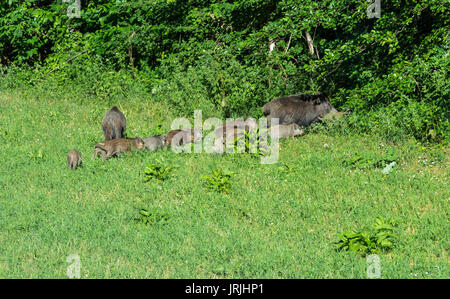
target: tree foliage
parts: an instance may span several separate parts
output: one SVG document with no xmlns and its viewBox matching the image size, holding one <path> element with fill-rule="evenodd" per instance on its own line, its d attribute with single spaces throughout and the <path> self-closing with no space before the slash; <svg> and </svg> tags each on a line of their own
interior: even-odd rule
<svg viewBox="0 0 450 299">
<path fill-rule="evenodd" d="M 274 97 L 301 92 L 314 92 L 320 90 L 330 95 L 333 103 L 340 109 L 353 111 L 348 124 L 363 132 L 376 132 L 393 139 L 403 136 L 413 136 L 419 139 L 442 141 L 448 138 L 449 126 L 448 38 L 450 17 L 448 1 L 430 0 L 405 0 L 381 1 L 381 18 L 369 18 L 367 12 L 370 3 L 365 0 L 304 0 L 246 0 L 224 1 L 200 0 L 81 0 L 81 18 L 69 18 L 66 11 L 70 3 L 64 3 L 60 0 L 7 0 L 0 3 L 0 64 L 4 73 L 9 72 L 12 67 L 31 67 L 41 79 L 56 78 L 60 84 L 68 84 L 90 74 L 93 68 L 113 70 L 143 84 L 155 97 L 167 102 L 184 114 L 200 108 L 209 113 L 227 117 L 244 114 L 259 116 L 259 107 Z"/>
</svg>

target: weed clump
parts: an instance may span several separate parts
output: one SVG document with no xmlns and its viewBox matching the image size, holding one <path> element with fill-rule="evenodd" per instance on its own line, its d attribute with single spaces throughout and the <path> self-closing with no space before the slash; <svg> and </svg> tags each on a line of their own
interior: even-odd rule
<svg viewBox="0 0 450 299">
<path fill-rule="evenodd" d="M 335 244 L 338 251 L 352 251 L 364 255 L 376 253 L 379 253 L 390 250 L 394 247 L 395 242 L 398 238 L 396 234 L 394 234 L 394 229 L 397 221 L 378 218 L 372 228 L 363 230 L 359 232 L 350 231 L 346 231 L 343 233 L 338 235 L 339 239 Z"/>
<path fill-rule="evenodd" d="M 174 167 L 170 166 L 161 165 L 160 163 L 155 163 L 151 162 L 145 169 L 144 172 L 145 182 L 151 181 L 154 180 L 160 181 L 164 181 L 170 178 L 173 174 Z"/>
<path fill-rule="evenodd" d="M 149 210 L 145 209 L 140 209 L 139 213 L 137 218 L 135 218 L 136 223 L 139 224 L 147 226 L 152 226 L 158 224 L 166 224 L 168 221 L 170 217 L 168 214 L 162 211 L 154 209 Z"/>
<path fill-rule="evenodd" d="M 202 176 L 203 181 L 204 180 L 206 187 L 210 190 L 218 192 L 227 194 L 230 193 L 231 189 L 231 184 L 230 180 L 233 173 L 231 172 L 218 169 L 213 169 L 211 175 L 206 175 Z"/>
</svg>

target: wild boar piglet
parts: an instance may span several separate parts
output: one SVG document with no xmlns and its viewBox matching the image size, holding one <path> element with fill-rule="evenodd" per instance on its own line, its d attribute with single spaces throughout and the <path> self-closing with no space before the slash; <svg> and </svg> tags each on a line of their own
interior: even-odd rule
<svg viewBox="0 0 450 299">
<path fill-rule="evenodd" d="M 68 165 L 71 169 L 75 170 L 82 164 L 82 160 L 81 155 L 77 150 L 73 150 L 69 151 L 67 158 Z"/>
<path fill-rule="evenodd" d="M 124 138 L 103 141 L 95 145 L 94 150 L 93 159 L 97 157 L 100 153 L 102 157 L 104 159 L 119 155 L 122 152 L 128 152 L 134 149 L 141 150 L 145 148 L 145 144 L 141 137 L 137 137 L 132 139 Z"/>
</svg>

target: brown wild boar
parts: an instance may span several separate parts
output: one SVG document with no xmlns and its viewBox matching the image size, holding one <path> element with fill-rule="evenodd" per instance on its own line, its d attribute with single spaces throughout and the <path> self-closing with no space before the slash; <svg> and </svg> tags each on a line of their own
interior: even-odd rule
<svg viewBox="0 0 450 299">
<path fill-rule="evenodd" d="M 73 150 L 69 151 L 67 158 L 68 165 L 71 169 L 75 170 L 82 164 L 82 160 L 81 155 L 77 150 Z"/>
<path fill-rule="evenodd" d="M 201 136 L 200 131 L 194 128 L 190 129 L 180 129 L 172 130 L 168 132 L 165 138 L 165 147 L 168 147 L 172 145 L 178 146 L 182 146 L 185 144 L 194 142 L 195 143 L 196 143 L 201 140 Z"/>
<path fill-rule="evenodd" d="M 132 139 L 122 138 L 104 141 L 99 143 L 95 145 L 94 150 L 93 159 L 97 157 L 100 152 L 103 159 L 106 159 L 113 156 L 118 155 L 122 152 L 126 152 L 130 151 L 134 148 L 140 150 L 144 149 L 145 145 L 144 141 L 139 137 L 137 137 Z"/>
<path fill-rule="evenodd" d="M 271 127 L 271 131 L 272 129 L 274 133 L 275 134 L 271 137 L 275 139 L 288 138 L 292 138 L 292 139 L 296 136 L 303 136 L 305 133 L 298 124 L 290 124 L 288 125 L 279 125 Z"/>
<path fill-rule="evenodd" d="M 105 140 L 110 140 L 124 137 L 124 133 L 126 129 L 126 119 L 122 112 L 115 106 L 109 110 L 104 117 L 102 121 L 102 127 L 104 134 Z"/>
<path fill-rule="evenodd" d="M 279 124 L 290 124 L 295 123 L 301 126 L 307 126 L 316 121 L 321 117 L 331 112 L 338 112 L 331 104 L 327 95 L 320 92 L 314 95 L 306 94 L 291 95 L 286 97 L 276 98 L 262 107 L 263 114 L 268 117 L 268 122 L 271 123 L 271 119 L 275 118 L 279 118 Z"/>
</svg>

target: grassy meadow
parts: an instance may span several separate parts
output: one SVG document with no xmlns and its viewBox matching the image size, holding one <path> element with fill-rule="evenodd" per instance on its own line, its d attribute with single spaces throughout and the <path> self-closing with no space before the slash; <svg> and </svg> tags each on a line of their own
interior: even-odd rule
<svg viewBox="0 0 450 299">
<path fill-rule="evenodd" d="M 118 102 L 73 101 L 68 97 L 56 94 L 19 89 L 0 93 L 0 278 L 66 278 L 69 254 L 78 254 L 81 261 L 81 278 L 366 278 L 367 260 L 362 254 L 335 250 L 339 234 L 347 230 L 358 231 L 373 224 L 378 217 L 397 220 L 395 233 L 398 237 L 392 250 L 380 253 L 382 278 L 450 278 L 449 255 L 449 203 L 450 197 L 448 148 L 435 146 L 431 149 L 411 140 L 393 144 L 374 136 L 328 134 L 322 130 L 312 131 L 300 138 L 281 141 L 279 164 L 261 165 L 259 158 L 246 154 L 177 154 L 171 151 L 145 151 L 128 153 L 105 162 L 101 159 L 91 160 L 94 145 L 102 140 L 101 119 L 112 105 L 117 105 L 127 117 L 127 137 L 146 137 L 167 132 L 176 114 L 163 104 L 138 96 Z M 229 194 L 207 189 L 202 176 L 211 174 L 215 168 L 231 172 Z M 381 157 L 394 154 L 397 164 L 389 174 L 381 173 L 382 167 L 355 167 L 353 157 Z M 144 170 L 151 162 L 173 168 L 170 177 L 163 181 L 145 181 Z M 74 172 L 67 167 L 66 154 L 73 148 L 79 150 L 83 157 L 83 166 Z M 135 219 L 142 219 L 141 209 L 150 215 L 144 224 Z"/>
</svg>

